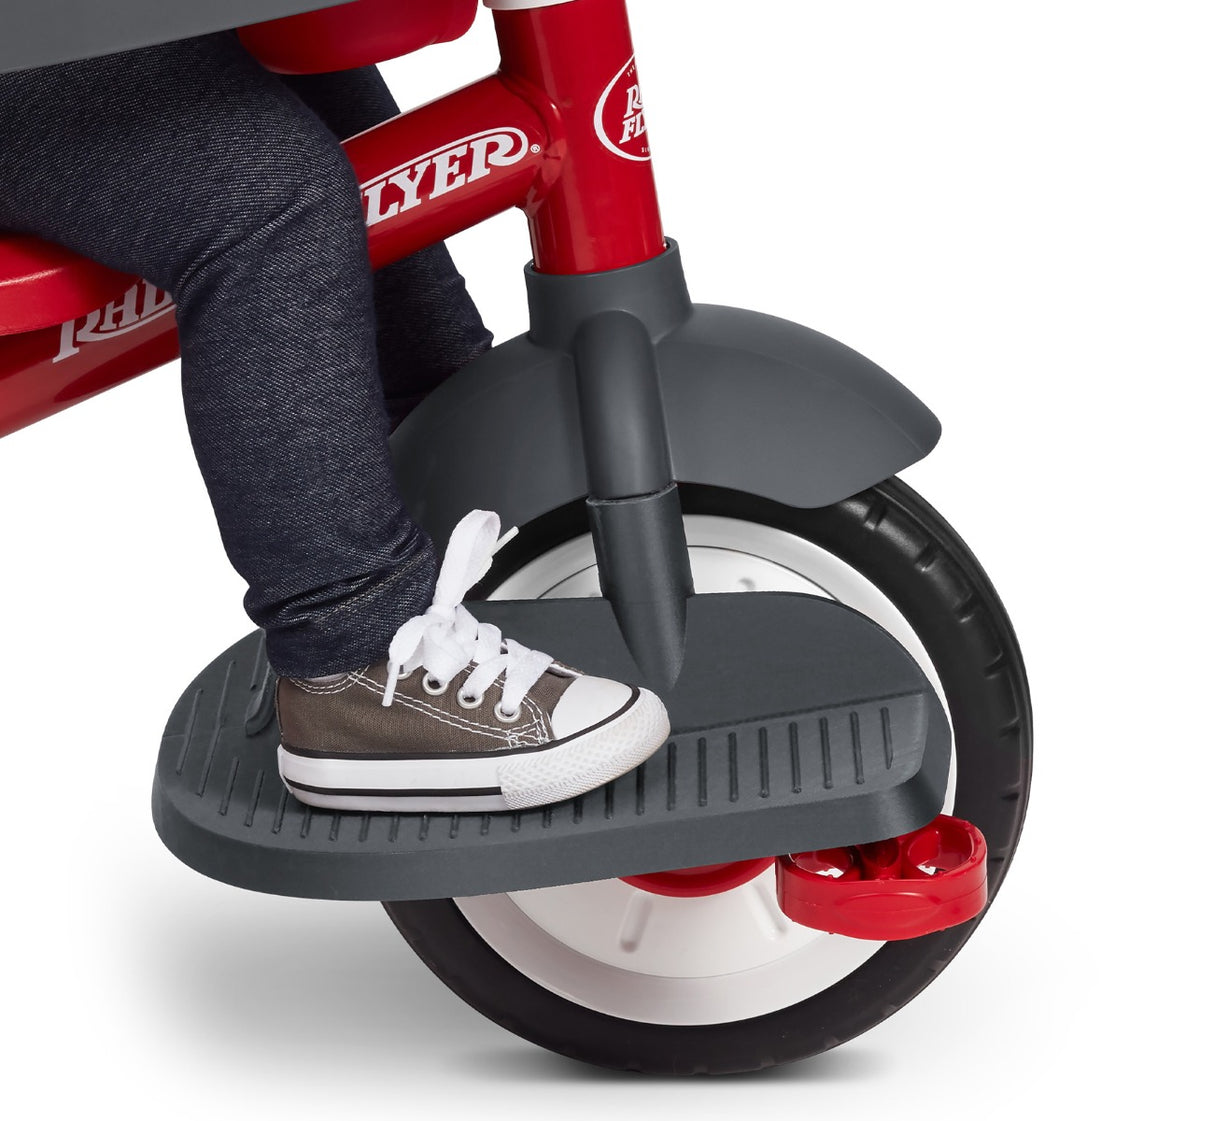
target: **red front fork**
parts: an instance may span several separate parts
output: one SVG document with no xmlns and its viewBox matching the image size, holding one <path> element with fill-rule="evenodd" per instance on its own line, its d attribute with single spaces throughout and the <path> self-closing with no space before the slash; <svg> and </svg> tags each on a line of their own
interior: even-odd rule
<svg viewBox="0 0 1214 1121">
<path fill-rule="evenodd" d="M 527 204 L 536 267 L 542 272 L 564 274 L 604 271 L 641 263 L 662 253 L 665 249 L 652 166 L 648 131 L 625 0 L 576 0 L 570 3 L 523 10 L 499 10 L 494 13 L 502 57 L 501 79 L 529 87 L 528 100 L 549 104 L 562 132 L 553 155 L 562 165 L 547 187 Z"/>
</svg>

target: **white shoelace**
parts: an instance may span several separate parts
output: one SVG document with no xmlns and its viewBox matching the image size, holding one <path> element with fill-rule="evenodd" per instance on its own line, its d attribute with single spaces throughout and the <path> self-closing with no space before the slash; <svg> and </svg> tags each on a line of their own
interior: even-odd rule
<svg viewBox="0 0 1214 1121">
<path fill-rule="evenodd" d="M 455 676 L 473 662 L 476 667 L 462 686 L 461 697 L 471 708 L 482 702 L 486 690 L 504 673 L 502 696 L 497 714 L 509 720 L 517 716 L 525 696 L 553 662 L 553 657 L 502 637 L 499 627 L 478 622 L 462 604 L 465 595 L 488 571 L 495 553 L 518 533 L 517 527 L 499 539 L 500 521 L 497 513 L 474 509 L 453 529 L 437 581 L 433 602 L 424 614 L 410 619 L 398 629 L 390 645 L 387 677 L 382 704 L 391 707 L 398 680 L 423 667 L 435 694 L 444 690 Z"/>
</svg>

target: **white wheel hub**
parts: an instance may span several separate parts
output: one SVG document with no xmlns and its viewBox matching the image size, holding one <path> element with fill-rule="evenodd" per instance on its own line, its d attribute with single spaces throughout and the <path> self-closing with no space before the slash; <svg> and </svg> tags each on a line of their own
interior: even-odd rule
<svg viewBox="0 0 1214 1121">
<path fill-rule="evenodd" d="M 722 1023 L 767 1014 L 806 999 L 837 983 L 869 959 L 884 943 L 828 935 L 799 925 L 783 915 L 776 900 L 774 868 L 751 881 L 716 895 L 691 898 L 662 897 L 615 879 L 454 900 L 470 923 L 500 956 L 535 982 L 565 998 L 599 1012 L 639 1022 L 674 1025 Z M 801 592 L 828 596 L 857 609 L 886 629 L 914 656 L 939 693 L 943 693 L 934 668 L 908 622 L 875 585 L 831 553 L 792 534 L 741 520 L 691 515 L 684 519 L 694 580 L 698 593 L 753 590 Z M 492 594 L 493 599 L 561 598 L 599 596 L 597 567 L 589 534 L 552 549 L 504 581 Z M 944 811 L 952 809 L 955 778 L 954 766 Z"/>
</svg>

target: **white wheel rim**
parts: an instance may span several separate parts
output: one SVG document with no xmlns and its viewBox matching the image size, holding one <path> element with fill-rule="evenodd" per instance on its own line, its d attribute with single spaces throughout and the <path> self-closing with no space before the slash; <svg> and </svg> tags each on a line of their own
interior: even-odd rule
<svg viewBox="0 0 1214 1121">
<path fill-rule="evenodd" d="M 507 962 L 541 986 L 586 1008 L 632 1021 L 686 1026 L 728 1022 L 768 1014 L 814 996 L 852 973 L 877 952 L 884 943 L 830 935 L 801 926 L 786 917 L 776 902 L 774 868 L 750 882 L 720 894 L 696 898 L 672 898 L 656 895 L 614 879 L 492 895 L 456 898 L 455 902 L 476 931 Z M 942 696 L 938 674 L 908 622 L 876 586 L 833 554 L 788 532 L 736 519 L 697 515 L 684 518 L 696 591 L 780 590 L 826 595 L 863 612 L 892 634 L 914 657 Z M 508 578 L 490 596 L 494 599 L 560 598 L 599 595 L 597 568 L 589 534 L 545 553 Z M 952 768 L 944 812 L 952 810 L 956 767 Z"/>
</svg>

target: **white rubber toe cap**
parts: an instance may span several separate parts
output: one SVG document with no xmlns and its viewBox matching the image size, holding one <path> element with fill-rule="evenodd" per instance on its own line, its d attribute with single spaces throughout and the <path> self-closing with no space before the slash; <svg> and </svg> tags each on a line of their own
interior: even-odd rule
<svg viewBox="0 0 1214 1121">
<path fill-rule="evenodd" d="M 589 676 L 582 676 L 574 680 L 558 700 L 551 717 L 554 738 L 560 740 L 576 734 L 605 720 L 619 712 L 632 696 L 632 688 L 612 680 Z"/>
</svg>

